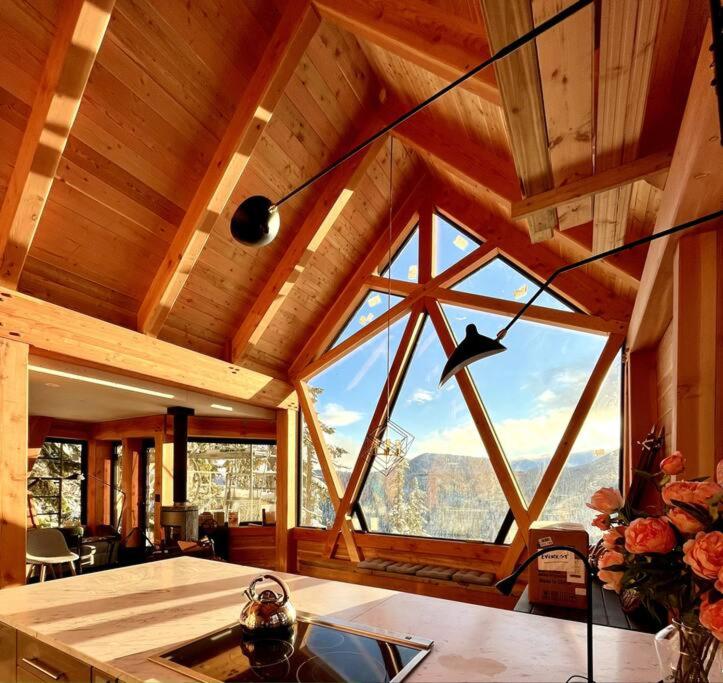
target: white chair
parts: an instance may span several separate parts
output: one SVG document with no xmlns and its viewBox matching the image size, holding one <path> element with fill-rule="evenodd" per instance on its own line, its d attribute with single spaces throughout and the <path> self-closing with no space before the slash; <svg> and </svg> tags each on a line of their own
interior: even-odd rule
<svg viewBox="0 0 723 683">
<path fill-rule="evenodd" d="M 50 528 L 28 528 L 27 533 L 27 541 L 26 560 L 29 565 L 28 575 L 29 579 L 34 567 L 39 566 L 40 570 L 39 580 L 44 583 L 46 576 L 47 568 L 49 565 L 55 578 L 55 567 L 57 566 L 62 575 L 62 566 L 68 563 L 71 574 L 76 575 L 75 563 L 78 559 L 78 555 L 69 550 L 64 535 L 58 529 Z"/>
</svg>

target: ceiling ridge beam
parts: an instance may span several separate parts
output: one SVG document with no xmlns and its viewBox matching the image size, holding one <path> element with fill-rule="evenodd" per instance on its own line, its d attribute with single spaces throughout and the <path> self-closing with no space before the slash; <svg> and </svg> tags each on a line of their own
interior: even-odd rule
<svg viewBox="0 0 723 683">
<path fill-rule="evenodd" d="M 293 225 L 294 236 L 251 306 L 246 312 L 231 341 L 230 348 L 230 361 L 237 362 L 258 342 L 318 248 L 353 195 L 386 142 L 385 135 L 331 173 L 314 190 L 316 198 L 298 228 Z M 368 126 L 357 139 L 362 140 L 368 136 Z"/>
<path fill-rule="evenodd" d="M 236 109 L 203 177 L 200 182 L 176 233 L 139 309 L 137 324 L 139 330 L 152 336 L 157 336 L 187 280 L 205 245 L 216 221 L 228 202 L 247 165 L 255 147 L 271 118 L 286 85 L 318 27 L 319 19 L 308 0 L 296 0 L 288 5 L 271 37 L 247 87 L 241 95 Z"/>
<path fill-rule="evenodd" d="M 378 236 L 364 258 L 347 278 L 346 283 L 322 319 L 314 326 L 314 330 L 289 368 L 289 376 L 293 378 L 300 377 L 303 369 L 322 354 L 330 345 L 368 290 L 364 284 L 367 277 L 375 272 L 380 263 L 385 259 L 390 248 L 389 241 L 391 237 L 391 251 L 398 249 L 416 225 L 418 218 L 418 209 L 423 199 L 429 193 L 429 177 L 425 174 L 420 178 L 395 211 L 392 220 L 391 236 L 388 231 L 386 217 L 382 221 Z"/>
<path fill-rule="evenodd" d="M 69 0 L 60 7 L 61 14 L 27 123 L 0 213 L 0 284 L 11 289 L 16 289 L 31 246 L 83 96 L 92 67 L 105 35 L 115 0 Z"/>
<path fill-rule="evenodd" d="M 484 147 L 467 140 L 461 141 L 459 136 L 446 136 L 437 126 L 433 125 L 434 118 L 423 113 L 395 128 L 394 134 L 404 145 L 413 149 L 423 156 L 432 157 L 436 166 L 465 182 L 479 187 L 489 195 L 491 199 L 509 211 L 514 203 L 519 202 L 521 198 L 520 185 L 513 161 L 500 158 Z"/>
<path fill-rule="evenodd" d="M 457 17 L 422 0 L 314 0 L 315 5 L 321 15 L 357 37 L 374 44 L 450 82 L 489 58 L 491 54 L 483 25 Z M 464 89 L 498 106 L 501 102 L 493 70 L 486 69 L 459 85 Z"/>
<path fill-rule="evenodd" d="M 512 204 L 510 215 L 513 220 L 524 219 L 540 211 L 559 207 L 570 202 L 594 195 L 629 184 L 652 175 L 668 171 L 672 158 L 672 151 L 665 151 L 651 154 L 571 182 L 556 188 L 530 196 Z"/>
</svg>

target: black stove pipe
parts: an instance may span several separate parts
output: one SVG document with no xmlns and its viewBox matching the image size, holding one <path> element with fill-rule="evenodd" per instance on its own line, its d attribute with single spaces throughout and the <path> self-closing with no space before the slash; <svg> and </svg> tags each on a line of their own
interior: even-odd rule
<svg viewBox="0 0 723 683">
<path fill-rule="evenodd" d="M 174 446 L 173 457 L 173 497 L 174 505 L 182 505 L 187 502 L 187 481 L 188 459 L 188 417 L 195 414 L 194 409 L 180 406 L 167 408 L 167 413 L 173 417 L 173 442 Z"/>
</svg>

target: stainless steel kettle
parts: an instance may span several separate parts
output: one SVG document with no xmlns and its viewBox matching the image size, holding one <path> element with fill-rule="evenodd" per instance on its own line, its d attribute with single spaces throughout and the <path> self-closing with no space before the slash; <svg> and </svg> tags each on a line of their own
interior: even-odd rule
<svg viewBox="0 0 723 683">
<path fill-rule="evenodd" d="M 289 589 L 283 580 L 271 574 L 264 574 L 255 578 L 244 592 L 249 601 L 243 608 L 239 618 L 239 622 L 245 632 L 252 634 L 261 634 L 265 632 L 292 628 L 296 621 L 296 611 L 289 598 Z M 281 594 L 267 588 L 258 593 L 256 591 L 257 584 L 268 580 L 277 583 L 281 589 Z"/>
</svg>

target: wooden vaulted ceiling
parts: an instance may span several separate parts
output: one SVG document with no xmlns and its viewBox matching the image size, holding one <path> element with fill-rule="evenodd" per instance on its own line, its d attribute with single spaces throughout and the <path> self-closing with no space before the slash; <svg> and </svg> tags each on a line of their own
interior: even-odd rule
<svg viewBox="0 0 723 683">
<path fill-rule="evenodd" d="M 320 0 L 305 14 L 301 0 L 207 0 L 156 2 L 149 0 L 6 0 L 0 4 L 0 178 L 0 235 L 9 229 L 8 209 L 17 187 L 8 189 L 15 170 L 25 163 L 29 175 L 53 167 L 53 146 L 60 140 L 58 165 L 49 182 L 32 187 L 48 197 L 28 238 L 27 258 L 7 284 L 31 295 L 210 355 L 283 376 L 385 228 L 389 213 L 389 141 L 283 206 L 280 237 L 264 249 L 248 249 L 231 240 L 228 221 L 236 205 L 251 193 L 279 197 L 327 164 L 362 136 L 429 95 L 513 37 L 570 4 L 562 0 Z M 603 0 L 514 57 L 500 69 L 478 76 L 400 128 L 394 140 L 394 208 L 415 191 L 473 229 L 508 244 L 514 258 L 544 278 L 551 264 L 569 262 L 652 231 L 706 18 L 706 0 Z M 631 307 L 645 255 L 641 252 L 591 266 L 580 275 Z M 57 42 L 74 28 L 67 15 L 85 6 L 95 11 L 96 35 L 60 53 Z M 51 114 L 40 118 L 42 154 L 23 160 L 23 146 L 43 105 Z M 52 100 L 46 91 L 52 64 L 72 65 L 73 82 L 61 72 Z M 588 176 L 608 172 L 598 187 L 612 187 L 591 199 Z M 580 190 L 574 202 L 540 194 L 558 188 Z M 219 158 L 244 170 L 221 179 Z M 544 208 L 525 220 L 531 201 L 539 197 Z M 0 246 L 17 247 L 13 232 Z M 76 116 L 66 104 L 80 97 Z M 350 199 L 341 190 L 354 184 Z"/>
</svg>

